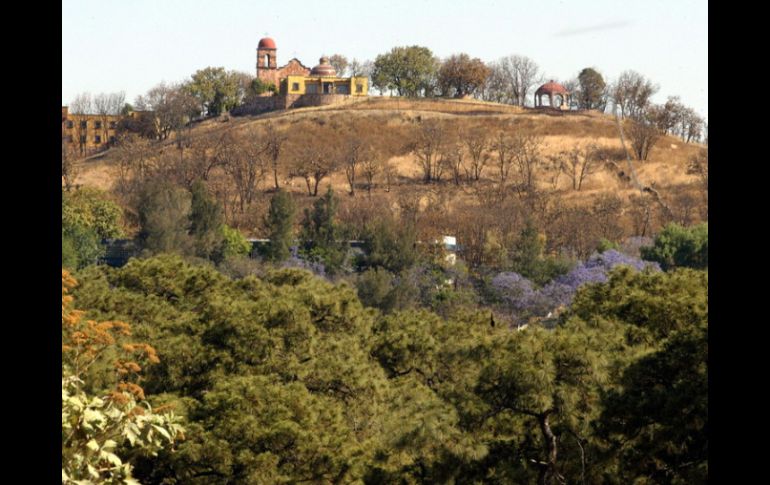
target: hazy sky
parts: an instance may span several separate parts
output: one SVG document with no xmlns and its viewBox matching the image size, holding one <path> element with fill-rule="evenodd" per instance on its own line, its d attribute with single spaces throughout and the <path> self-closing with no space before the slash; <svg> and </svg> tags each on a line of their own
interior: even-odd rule
<svg viewBox="0 0 770 485">
<path fill-rule="evenodd" d="M 563 80 L 574 77 L 583 67 L 594 66 L 611 82 L 624 70 L 634 69 L 661 86 L 653 101 L 661 102 L 673 94 L 704 116 L 708 116 L 708 0 L 574 0 L 570 1 L 540 0 L 396 0 L 372 2 L 347 0 L 130 0 L 62 0 L 62 102 L 67 105 L 80 91 L 90 93 L 125 91 L 128 102 L 161 81 L 172 82 L 183 81 L 200 68 L 214 65 L 255 74 L 257 42 L 266 34 L 276 41 L 279 66 L 295 56 L 312 68 L 321 55 L 338 53 L 361 60 L 372 59 L 398 45 L 425 45 L 441 58 L 461 51 L 488 62 L 513 53 L 531 57 L 550 78 Z"/>
</svg>

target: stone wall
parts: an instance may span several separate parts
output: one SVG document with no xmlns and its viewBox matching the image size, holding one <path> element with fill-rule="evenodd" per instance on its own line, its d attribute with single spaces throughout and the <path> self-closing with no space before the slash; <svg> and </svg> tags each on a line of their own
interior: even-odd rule
<svg viewBox="0 0 770 485">
<path fill-rule="evenodd" d="M 229 113 L 233 116 L 237 116 L 256 115 L 275 110 L 314 106 L 322 106 L 336 104 L 344 101 L 350 98 L 350 95 L 334 94 L 290 94 L 288 95 L 278 95 L 254 98 L 249 103 L 233 108 Z"/>
</svg>

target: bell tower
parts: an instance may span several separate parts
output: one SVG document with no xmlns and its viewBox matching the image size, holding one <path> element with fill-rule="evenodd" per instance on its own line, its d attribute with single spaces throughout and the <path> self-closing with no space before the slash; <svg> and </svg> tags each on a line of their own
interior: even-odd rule
<svg viewBox="0 0 770 485">
<path fill-rule="evenodd" d="M 263 81 L 272 83 L 277 85 L 277 64 L 276 45 L 273 39 L 267 37 L 260 39 L 257 50 L 257 62 L 256 66 L 257 70 L 257 77 Z"/>
</svg>

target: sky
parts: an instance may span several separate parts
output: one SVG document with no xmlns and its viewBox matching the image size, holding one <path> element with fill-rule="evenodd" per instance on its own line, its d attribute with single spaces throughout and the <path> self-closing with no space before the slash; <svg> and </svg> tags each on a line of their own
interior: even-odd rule
<svg viewBox="0 0 770 485">
<path fill-rule="evenodd" d="M 131 0 L 62 0 L 62 104 L 68 105 L 78 93 L 125 92 L 129 102 L 161 82 L 181 82 L 197 70 L 210 66 L 255 73 L 257 43 L 264 35 L 275 39 L 279 66 L 295 56 L 311 68 L 322 55 L 343 54 L 349 59 L 370 60 L 396 46 L 417 45 L 428 47 L 441 59 L 459 52 L 487 61 L 514 54 L 530 56 L 549 79 L 566 80 L 575 77 L 584 67 L 594 67 L 610 82 L 625 70 L 636 70 L 661 87 L 653 102 L 663 103 L 668 96 L 675 96 L 708 119 L 708 0 L 528 0 L 396 0 L 372 2 L 361 0 Z"/>
</svg>

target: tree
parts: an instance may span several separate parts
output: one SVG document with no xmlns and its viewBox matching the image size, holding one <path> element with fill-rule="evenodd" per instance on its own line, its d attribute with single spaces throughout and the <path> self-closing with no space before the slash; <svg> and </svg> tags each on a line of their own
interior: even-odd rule
<svg viewBox="0 0 770 485">
<path fill-rule="evenodd" d="M 203 182 L 199 180 L 193 184 L 191 193 L 190 234 L 192 236 L 196 255 L 205 258 L 209 258 L 223 245 L 222 228 L 224 221 L 224 215 L 220 204 L 210 197 Z"/>
<path fill-rule="evenodd" d="M 109 140 L 110 116 L 118 116 L 125 103 L 125 92 L 117 92 L 115 93 L 102 93 L 94 97 L 93 102 L 95 112 L 100 118 L 102 129 L 102 138 L 105 142 Z"/>
<path fill-rule="evenodd" d="M 490 145 L 496 153 L 496 163 L 498 170 L 498 175 L 500 183 L 500 190 L 503 190 L 508 179 L 509 174 L 514 162 L 514 139 L 504 131 L 500 129 Z"/>
<path fill-rule="evenodd" d="M 99 257 L 104 254 L 104 248 L 101 243 L 103 239 L 109 239 L 123 236 L 122 210 L 118 205 L 99 190 L 90 188 L 82 188 L 74 191 L 62 192 L 62 237 L 64 266 L 74 270 L 96 263 Z"/>
<path fill-rule="evenodd" d="M 159 140 L 166 140 L 173 130 L 179 132 L 183 126 L 189 122 L 195 115 L 200 113 L 197 100 L 186 90 L 180 85 L 168 85 L 162 83 L 150 89 L 144 96 L 138 96 L 135 101 L 136 109 L 148 112 L 144 115 L 151 121 L 153 136 Z"/>
<path fill-rule="evenodd" d="M 621 108 L 621 117 L 639 118 L 647 109 L 650 103 L 651 97 L 660 89 L 642 75 L 634 71 L 628 71 L 622 72 L 617 80 L 610 88 L 610 94 L 615 104 Z"/>
<path fill-rule="evenodd" d="M 528 92 L 537 84 L 542 80 L 542 76 L 536 63 L 531 59 L 525 56 L 515 55 L 510 55 L 499 60 L 502 71 L 504 83 L 504 87 L 509 93 L 510 98 L 515 106 L 525 106 Z"/>
<path fill-rule="evenodd" d="M 578 191 L 582 188 L 582 184 L 589 174 L 595 173 L 599 166 L 596 154 L 597 148 L 594 144 L 583 147 L 576 147 L 568 151 L 563 151 L 556 156 L 559 166 L 560 171 L 568 176 L 572 183 L 572 189 Z"/>
<path fill-rule="evenodd" d="M 445 150 L 448 135 L 446 129 L 440 121 L 431 119 L 423 122 L 417 131 L 416 138 L 411 144 L 411 148 L 417 159 L 421 167 L 423 174 L 423 182 L 428 183 L 435 181 L 440 181 L 444 166 L 442 162 L 442 154 Z"/>
<path fill-rule="evenodd" d="M 314 127 L 309 127 L 293 140 L 292 152 L 293 158 L 289 173 L 293 177 L 302 177 L 305 181 L 308 195 L 317 197 L 319 186 L 322 180 L 330 175 L 337 169 L 340 158 L 340 147 L 330 139 L 333 134 L 330 129 L 326 132 Z M 323 139 L 324 143 L 317 142 Z"/>
<path fill-rule="evenodd" d="M 189 235 L 191 204 L 191 193 L 185 189 L 174 186 L 162 180 L 158 180 L 146 184 L 140 195 L 138 209 L 140 228 L 139 239 L 143 247 L 153 253 L 177 252 L 181 254 L 188 254 L 192 249 L 192 240 Z"/>
<path fill-rule="evenodd" d="M 483 85 L 490 73 L 490 69 L 478 58 L 471 59 L 467 54 L 463 53 L 450 56 L 442 63 L 438 73 L 438 78 L 439 88 L 443 96 L 453 96 L 457 98 L 462 98 L 468 96 L 473 95 L 479 87 Z"/>
<path fill-rule="evenodd" d="M 582 69 L 578 76 L 579 88 L 578 102 L 580 109 L 596 109 L 600 111 L 604 111 L 605 105 L 605 96 L 606 84 L 601 74 L 591 67 Z"/>
<path fill-rule="evenodd" d="M 652 246 L 641 247 L 641 254 L 644 259 L 658 262 L 664 270 L 668 270 L 679 267 L 686 267 L 698 269 L 708 269 L 708 222 L 686 228 L 673 223 L 666 226 L 656 237 Z"/>
<path fill-rule="evenodd" d="M 62 483 L 67 485 L 86 482 L 137 483 L 132 476 L 133 467 L 127 460 L 126 447 L 153 455 L 163 448 L 168 448 L 181 438 L 184 430 L 172 413 L 154 411 L 145 398 L 143 389 L 137 384 L 142 370 L 141 364 L 155 364 L 159 362 L 155 349 L 149 345 L 128 340 L 131 335 L 131 328 L 127 323 L 119 321 L 97 321 L 83 319 L 83 312 L 74 308 L 74 300 L 70 293 L 77 282 L 67 271 L 62 270 Z M 112 389 L 98 388 L 89 379 L 89 372 L 100 364 L 118 377 Z"/>
<path fill-rule="evenodd" d="M 490 156 L 489 150 L 491 148 L 488 131 L 485 127 L 477 126 L 461 133 L 462 141 L 469 155 L 469 162 L 467 172 L 467 176 L 468 180 L 479 181 L 484 168 L 489 160 Z"/>
<path fill-rule="evenodd" d="M 438 70 L 438 61 L 427 47 L 412 46 L 408 47 L 394 47 L 388 54 L 379 54 L 375 60 L 372 75 L 373 86 L 385 90 L 396 90 L 399 96 L 417 97 L 421 94 L 426 95 L 433 89 L 432 82 Z"/>
<path fill-rule="evenodd" d="M 542 138 L 531 134 L 517 134 L 513 139 L 511 150 L 512 155 L 519 173 L 520 183 L 528 195 L 531 194 L 536 190 L 536 175 L 543 160 L 541 154 Z"/>
<path fill-rule="evenodd" d="M 93 113 L 93 104 L 90 92 L 86 92 L 78 94 L 69 106 L 69 117 L 72 121 L 80 155 L 82 156 L 86 154 L 86 149 L 88 133 L 88 115 Z"/>
<path fill-rule="evenodd" d="M 277 93 L 278 91 L 277 87 L 272 83 L 266 82 L 258 78 L 255 78 L 250 81 L 248 89 L 245 96 L 245 100 L 251 99 L 255 97 L 269 92 L 272 93 Z"/>
<path fill-rule="evenodd" d="M 333 273 L 339 270 L 345 258 L 346 252 L 346 243 L 340 239 L 340 229 L 336 221 L 336 215 L 338 202 L 330 185 L 325 195 L 314 202 L 312 210 L 305 209 L 301 238 L 304 253 L 312 260 L 322 262 L 328 272 Z"/>
<path fill-rule="evenodd" d="M 637 160 L 642 161 L 647 160 L 650 152 L 661 136 L 661 132 L 654 122 L 649 113 L 640 115 L 638 118 L 629 119 L 626 124 L 627 128 L 627 132 L 632 150 Z"/>
<path fill-rule="evenodd" d="M 332 65 L 336 72 L 338 77 L 344 77 L 348 68 L 349 64 L 348 59 L 343 55 L 339 54 L 335 54 L 329 57 L 329 63 Z"/>
<path fill-rule="evenodd" d="M 264 178 L 268 170 L 268 143 L 259 132 L 252 130 L 242 135 L 234 135 L 230 132 L 226 132 L 217 148 L 217 156 L 226 174 L 232 179 L 238 194 L 240 212 L 244 213 L 246 207 L 251 204 L 257 192 L 259 184 Z"/>
<path fill-rule="evenodd" d="M 371 157 L 371 149 L 367 143 L 358 136 L 350 132 L 347 136 L 339 153 L 341 157 L 340 163 L 344 168 L 347 181 L 350 189 L 348 194 L 355 196 L 355 189 L 357 169 L 364 163 L 366 159 Z"/>
<path fill-rule="evenodd" d="M 266 144 L 266 151 L 269 157 L 273 173 L 274 183 L 274 187 L 277 191 L 280 188 L 278 180 L 278 169 L 283 146 L 287 138 L 284 134 L 279 132 L 274 125 L 268 122 L 264 134 Z"/>
<path fill-rule="evenodd" d="M 197 100 L 201 111 L 210 116 L 216 116 L 236 106 L 241 100 L 239 96 L 239 82 L 237 74 L 231 71 L 227 71 L 222 67 L 208 67 L 197 71 L 191 76 L 191 80 L 185 85 L 185 89 Z"/>
<path fill-rule="evenodd" d="M 271 261 L 278 262 L 286 260 L 290 255 L 290 251 L 293 241 L 293 230 L 296 208 L 290 193 L 279 189 L 275 193 L 272 198 L 265 221 L 265 225 L 269 232 L 269 241 L 266 250 L 266 258 Z"/>
<path fill-rule="evenodd" d="M 612 450 L 620 460 L 619 479 L 627 483 L 650 480 L 655 483 L 708 483 L 708 323 L 703 320 L 671 337 L 661 349 L 638 360 L 625 369 L 620 380 L 621 389 L 612 389 L 602 401 L 602 416 L 598 421 L 598 434 L 609 442 Z"/>
</svg>

